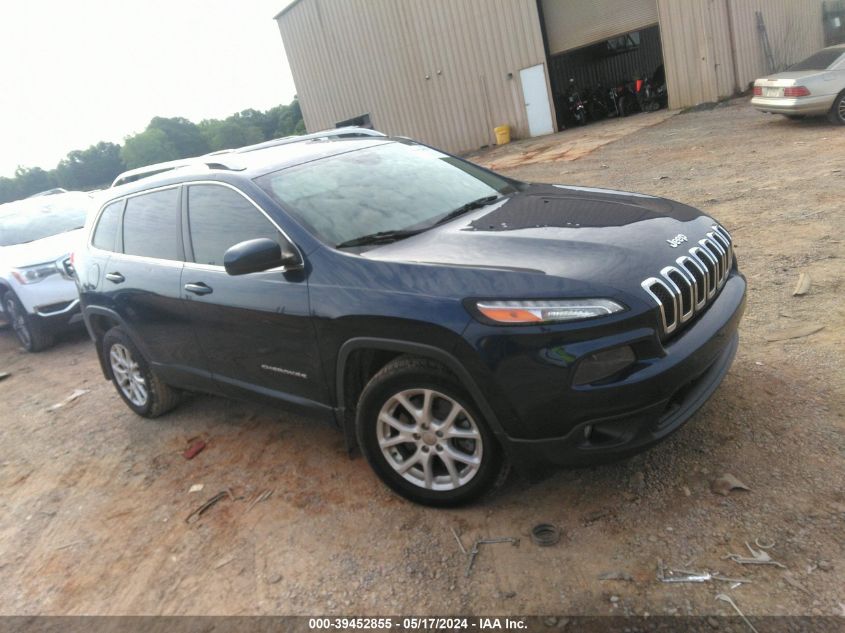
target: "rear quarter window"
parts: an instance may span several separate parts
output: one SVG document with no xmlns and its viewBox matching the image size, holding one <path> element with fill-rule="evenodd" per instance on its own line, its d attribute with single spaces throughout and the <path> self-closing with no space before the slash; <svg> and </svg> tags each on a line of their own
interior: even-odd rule
<svg viewBox="0 0 845 633">
<path fill-rule="evenodd" d="M 121 214 L 125 202 L 121 200 L 108 205 L 102 212 L 95 228 L 92 243 L 94 247 L 104 250 L 111 251 L 115 251 Z"/>
<path fill-rule="evenodd" d="M 145 194 L 135 196 L 127 200 L 123 223 L 123 252 L 127 254 L 167 260 L 180 260 L 180 223 L 178 202 L 179 196 L 178 187 Z"/>
</svg>

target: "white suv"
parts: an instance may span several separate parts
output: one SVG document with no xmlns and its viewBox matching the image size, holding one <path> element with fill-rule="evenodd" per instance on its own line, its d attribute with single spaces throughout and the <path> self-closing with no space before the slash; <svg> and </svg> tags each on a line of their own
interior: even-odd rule
<svg viewBox="0 0 845 633">
<path fill-rule="evenodd" d="M 57 332 L 80 320 L 78 292 L 73 277 L 71 254 L 83 241 L 83 226 L 93 199 L 88 193 L 70 192 L 32 198 L 16 202 L 0 205 L 0 321 L 4 320 L 11 326 L 24 348 L 31 352 L 40 351 L 52 345 Z"/>
</svg>

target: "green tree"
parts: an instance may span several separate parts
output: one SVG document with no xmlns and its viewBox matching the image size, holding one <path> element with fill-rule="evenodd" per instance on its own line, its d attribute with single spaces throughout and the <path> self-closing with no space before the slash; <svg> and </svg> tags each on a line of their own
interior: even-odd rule
<svg viewBox="0 0 845 633">
<path fill-rule="evenodd" d="M 276 106 L 266 111 L 246 109 L 221 120 L 209 119 L 196 124 L 182 117 L 154 117 L 143 132 L 127 137 L 122 147 L 114 143 L 100 142 L 84 150 L 72 150 L 53 170 L 47 171 L 38 167 L 32 168 L 18 167 L 13 178 L 0 177 L 0 203 L 12 201 L 59 185 L 67 189 L 87 189 L 107 186 L 120 171 L 175 159 L 201 155 L 211 151 L 241 147 L 280 137 L 304 134 L 305 128 L 298 100 L 294 98 L 290 104 Z"/>
<path fill-rule="evenodd" d="M 165 132 L 159 129 L 153 128 L 126 138 L 120 152 L 121 157 L 127 169 L 132 169 L 160 162 L 172 160 L 179 158 L 176 148 Z"/>
<path fill-rule="evenodd" d="M 305 128 L 299 103 L 295 98 L 288 106 L 279 106 L 280 110 L 278 115 L 276 128 L 274 132 L 274 137 L 280 137 L 304 134 Z"/>
<path fill-rule="evenodd" d="M 56 186 L 55 180 L 52 174 L 39 167 L 28 168 L 19 165 L 15 173 L 15 179 L 17 182 L 17 193 L 19 198 L 24 198 L 39 192 L 52 188 Z"/>
<path fill-rule="evenodd" d="M 12 201 L 18 199 L 20 196 L 18 192 L 19 190 L 18 183 L 16 178 L 0 177 L 0 204 Z"/>
<path fill-rule="evenodd" d="M 55 178 L 58 185 L 67 189 L 88 189 L 108 186 L 115 177 L 125 168 L 120 155 L 121 147 L 115 143 L 101 142 L 84 150 L 75 150 L 69 153 L 57 166 L 55 172 Z"/>
<path fill-rule="evenodd" d="M 262 142 L 266 140 L 260 128 L 243 119 L 235 119 L 231 118 L 222 121 L 218 120 L 206 120 L 200 123 L 200 128 L 208 143 L 210 151 L 238 148 L 243 146 Z"/>
<path fill-rule="evenodd" d="M 177 158 L 183 158 L 197 156 L 207 153 L 209 149 L 207 141 L 196 124 L 182 117 L 165 118 L 161 117 L 154 117 L 145 130 L 161 130 L 176 150 Z"/>
</svg>

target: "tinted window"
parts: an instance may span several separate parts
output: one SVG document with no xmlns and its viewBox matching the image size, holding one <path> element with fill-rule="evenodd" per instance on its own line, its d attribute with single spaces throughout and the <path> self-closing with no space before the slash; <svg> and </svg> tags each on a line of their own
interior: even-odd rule
<svg viewBox="0 0 845 633">
<path fill-rule="evenodd" d="M 194 261 L 201 264 L 223 266 L 223 255 L 228 248 L 242 241 L 264 237 L 279 241 L 279 233 L 275 226 L 252 204 L 240 194 L 226 187 L 211 185 L 199 185 L 188 188 L 188 208 L 190 235 L 194 253 Z"/>
<path fill-rule="evenodd" d="M 124 253 L 162 259 L 175 260 L 179 259 L 179 229 L 178 188 L 173 188 L 133 197 L 128 200 L 124 215 L 123 230 Z"/>
<path fill-rule="evenodd" d="M 806 59 L 794 65 L 787 70 L 791 71 L 826 70 L 832 66 L 843 54 L 842 49 L 832 49 L 830 50 L 823 50 L 818 52 Z"/>
<path fill-rule="evenodd" d="M 93 245 L 98 248 L 105 250 L 112 251 L 116 250 L 116 244 L 117 232 L 120 220 L 120 215 L 123 209 L 124 201 L 122 200 L 109 205 L 103 210 L 94 233 L 93 241 Z"/>
<path fill-rule="evenodd" d="M 466 162 L 421 145 L 394 142 L 381 144 L 343 153 L 281 170 L 258 178 L 256 182 L 317 235 L 329 243 L 337 244 L 374 232 L 423 228 L 468 202 L 494 194 L 512 191 L 513 187 L 504 179 Z"/>
</svg>

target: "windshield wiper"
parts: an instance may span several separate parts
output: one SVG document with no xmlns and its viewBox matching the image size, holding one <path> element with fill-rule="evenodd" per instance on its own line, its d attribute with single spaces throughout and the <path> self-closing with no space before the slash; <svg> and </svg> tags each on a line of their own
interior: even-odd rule
<svg viewBox="0 0 845 633">
<path fill-rule="evenodd" d="M 497 194 L 483 197 L 467 203 L 451 211 L 437 221 L 433 226 L 437 226 L 448 222 L 464 214 L 488 205 L 496 201 L 501 197 Z"/>
<path fill-rule="evenodd" d="M 502 197 L 498 194 L 483 197 L 467 203 L 448 213 L 433 224 L 419 229 L 410 229 L 382 231 L 357 237 L 337 244 L 335 248 L 343 248 L 376 244 L 385 244 L 400 240 L 418 234 L 436 226 L 440 225 L 468 212 L 488 205 Z"/>
<path fill-rule="evenodd" d="M 396 230 L 382 231 L 357 237 L 337 244 L 335 248 L 343 248 L 368 245 L 377 244 L 385 244 L 400 240 L 417 234 L 426 229 L 405 230 Z"/>
</svg>

